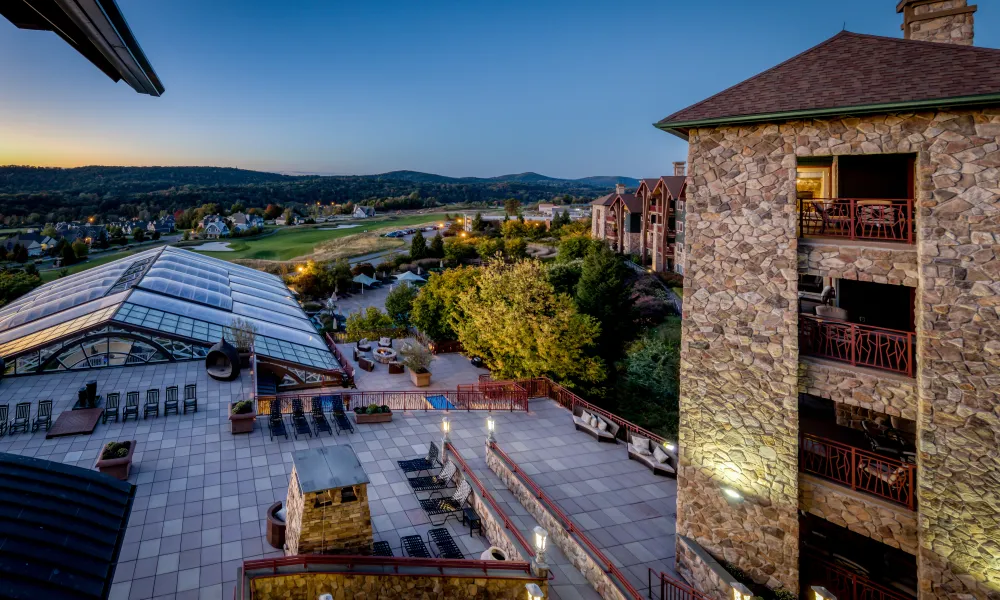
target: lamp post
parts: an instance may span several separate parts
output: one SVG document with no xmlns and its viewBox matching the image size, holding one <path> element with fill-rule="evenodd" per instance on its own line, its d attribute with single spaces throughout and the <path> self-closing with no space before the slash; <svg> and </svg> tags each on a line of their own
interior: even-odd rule
<svg viewBox="0 0 1000 600">
<path fill-rule="evenodd" d="M 442 431 L 443 435 L 442 440 L 442 453 L 445 452 L 450 441 L 450 420 L 446 415 L 442 420 Z"/>
<path fill-rule="evenodd" d="M 541 527 L 536 525 L 533 529 L 534 542 L 535 548 L 535 560 L 538 566 L 542 567 L 546 567 L 545 558 L 545 552 L 547 544 L 547 538 L 548 534 L 546 530 Z"/>
<path fill-rule="evenodd" d="M 527 592 L 527 596 L 528 600 L 541 600 L 544 598 L 544 594 L 541 589 L 537 584 L 533 583 L 524 584 Z"/>
<path fill-rule="evenodd" d="M 814 595 L 814 600 L 837 600 L 836 596 L 829 592 L 825 587 L 821 586 L 812 586 L 811 589 Z"/>
<path fill-rule="evenodd" d="M 496 424 L 495 420 L 491 414 L 487 418 L 487 428 L 488 432 L 487 443 L 488 445 L 492 445 L 495 441 L 495 432 Z"/>
<path fill-rule="evenodd" d="M 732 600 L 751 600 L 753 596 L 753 592 L 743 584 L 738 582 L 732 582 L 730 583 L 732 590 Z"/>
</svg>

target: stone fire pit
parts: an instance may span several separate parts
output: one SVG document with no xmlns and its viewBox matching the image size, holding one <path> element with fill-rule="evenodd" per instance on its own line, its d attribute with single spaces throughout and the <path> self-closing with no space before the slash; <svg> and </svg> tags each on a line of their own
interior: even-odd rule
<svg viewBox="0 0 1000 600">
<path fill-rule="evenodd" d="M 373 352 L 374 359 L 381 364 L 387 364 L 397 357 L 397 352 L 390 348 L 378 347 Z"/>
</svg>

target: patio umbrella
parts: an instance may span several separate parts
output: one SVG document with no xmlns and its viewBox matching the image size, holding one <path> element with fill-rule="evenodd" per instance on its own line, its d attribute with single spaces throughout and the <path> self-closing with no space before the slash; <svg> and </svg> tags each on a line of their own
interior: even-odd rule
<svg viewBox="0 0 1000 600">
<path fill-rule="evenodd" d="M 423 283 L 427 281 L 423 278 L 411 272 L 407 271 L 401 275 L 397 276 L 397 281 L 404 282 L 419 282 Z"/>
<path fill-rule="evenodd" d="M 361 273 L 353 278 L 353 282 L 362 284 L 362 293 L 366 285 L 370 287 L 375 281 L 374 279 L 368 276 L 363 273 Z"/>
</svg>

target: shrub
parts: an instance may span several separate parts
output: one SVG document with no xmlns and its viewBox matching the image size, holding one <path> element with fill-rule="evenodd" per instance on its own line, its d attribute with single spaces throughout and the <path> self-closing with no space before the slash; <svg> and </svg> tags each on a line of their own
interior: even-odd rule
<svg viewBox="0 0 1000 600">
<path fill-rule="evenodd" d="M 351 275 L 356 276 L 360 274 L 364 274 L 370 277 L 374 277 L 375 273 L 375 267 L 370 263 L 366 262 L 355 265 L 351 270 Z"/>
<path fill-rule="evenodd" d="M 126 457 L 128 454 L 131 442 L 125 441 L 127 442 L 109 442 L 104 448 L 101 456 L 102 460 L 109 460 Z"/>
<path fill-rule="evenodd" d="M 381 412 L 384 413 L 390 413 L 391 411 L 390 407 L 387 405 L 382 405 L 380 408 Z"/>
<path fill-rule="evenodd" d="M 399 350 L 400 362 L 412 371 L 418 373 L 426 372 L 433 359 L 433 356 L 426 346 L 417 342 L 405 342 Z"/>
<path fill-rule="evenodd" d="M 373 403 L 368 405 L 366 410 L 367 414 L 371 415 L 374 414 L 378 414 L 380 411 L 380 407 Z"/>
<path fill-rule="evenodd" d="M 370 306 L 364 311 L 359 311 L 348 316 L 346 326 L 346 331 L 349 338 L 359 339 L 368 333 L 388 329 L 393 327 L 393 322 L 390 316 L 382 312 L 376 307 Z"/>
<path fill-rule="evenodd" d="M 247 414 L 253 411 L 253 405 L 252 401 L 248 400 L 240 401 L 233 405 L 232 414 Z"/>
<path fill-rule="evenodd" d="M 226 331 L 225 339 L 240 351 L 247 351 L 253 347 L 257 330 L 256 326 L 248 319 L 235 317 Z"/>
</svg>

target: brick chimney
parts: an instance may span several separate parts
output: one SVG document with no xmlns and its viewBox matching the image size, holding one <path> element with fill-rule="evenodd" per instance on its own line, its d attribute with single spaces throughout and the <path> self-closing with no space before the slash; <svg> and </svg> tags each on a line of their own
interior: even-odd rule
<svg viewBox="0 0 1000 600">
<path fill-rule="evenodd" d="M 904 21 L 901 27 L 906 39 L 963 45 L 973 45 L 974 31 L 974 14 L 977 9 L 976 5 L 969 6 L 966 0 L 900 0 L 897 5 L 897 12 L 903 13 Z"/>
<path fill-rule="evenodd" d="M 617 183 L 615 188 L 616 190 L 616 194 L 621 195 L 625 194 L 626 186 L 622 183 Z"/>
<path fill-rule="evenodd" d="M 674 176 L 685 176 L 686 166 L 686 161 L 679 161 L 673 162 L 674 172 Z"/>
</svg>

